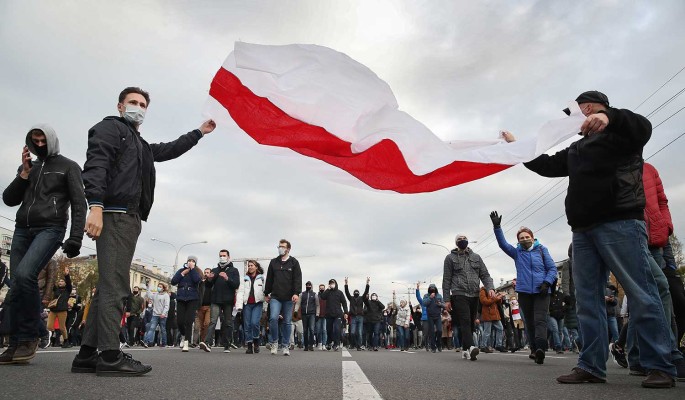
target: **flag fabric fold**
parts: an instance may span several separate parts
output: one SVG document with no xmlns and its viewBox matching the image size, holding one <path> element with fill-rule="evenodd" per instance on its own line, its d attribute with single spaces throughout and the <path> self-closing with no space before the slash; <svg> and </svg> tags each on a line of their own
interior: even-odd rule
<svg viewBox="0 0 685 400">
<path fill-rule="evenodd" d="M 302 45 L 269 46 L 238 42 L 211 82 L 209 95 L 220 107 L 208 107 L 208 114 L 220 122 L 228 113 L 238 126 L 259 144 L 288 149 L 300 154 L 323 161 L 346 172 L 373 189 L 410 193 L 431 192 L 485 177 L 534 158 L 577 133 L 584 119 L 575 102 L 571 116 L 546 123 L 535 137 L 504 144 L 503 140 L 444 142 L 418 121 L 400 109 L 390 86 L 368 68 L 344 54 L 322 46 Z"/>
</svg>

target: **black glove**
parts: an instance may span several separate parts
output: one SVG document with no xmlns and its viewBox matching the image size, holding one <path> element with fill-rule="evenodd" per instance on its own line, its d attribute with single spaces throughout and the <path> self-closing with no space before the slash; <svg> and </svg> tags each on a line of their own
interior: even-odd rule
<svg viewBox="0 0 685 400">
<path fill-rule="evenodd" d="M 500 215 L 498 215 L 497 211 L 494 211 L 490 213 L 490 217 L 494 228 L 499 228 L 501 225 L 502 216 Z"/>
<path fill-rule="evenodd" d="M 540 287 L 540 293 L 543 294 L 547 294 L 550 287 L 549 283 L 545 282 L 544 281 Z"/>
<path fill-rule="evenodd" d="M 82 243 L 82 239 L 78 238 L 70 237 L 63 243 L 62 248 L 63 252 L 67 255 L 68 258 L 74 258 L 80 254 L 80 250 Z"/>
</svg>

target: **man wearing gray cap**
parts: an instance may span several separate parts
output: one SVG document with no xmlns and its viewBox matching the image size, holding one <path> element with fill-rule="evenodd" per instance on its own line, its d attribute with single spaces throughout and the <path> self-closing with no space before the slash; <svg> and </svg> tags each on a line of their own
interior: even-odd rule
<svg viewBox="0 0 685 400">
<path fill-rule="evenodd" d="M 468 239 L 466 235 L 460 234 L 455 237 L 456 247 L 445 257 L 442 288 L 445 308 L 449 313 L 454 309 L 456 314 L 461 336 L 460 341 L 462 345 L 462 357 L 475 362 L 480 349 L 473 343 L 473 327 L 478 308 L 480 288 L 481 281 L 491 297 L 495 296 L 493 281 L 481 257 L 468 247 Z"/>
<path fill-rule="evenodd" d="M 604 286 L 610 272 L 614 272 L 630 299 L 631 322 L 637 326 L 650 328 L 639 330 L 637 344 L 640 350 L 640 364 L 649 374 L 641 385 L 645 387 L 673 387 L 676 370 L 671 360 L 671 337 L 655 279 L 651 273 L 644 216 L 645 198 L 642 180 L 643 148 L 651 137 L 652 126 L 646 118 L 627 110 L 610 107 L 608 97 L 599 91 L 590 91 L 582 93 L 576 100 L 586 119 L 581 127 L 581 139 L 553 155 L 544 154 L 523 165 L 529 169 L 545 177 L 570 177 L 565 204 L 567 218 L 573 232 L 573 278 L 575 285 L 579 325 L 583 346 L 576 368 L 570 374 L 556 378 L 559 383 L 606 383 L 606 361 L 608 357 L 607 322 L 604 297 Z M 514 138 L 505 133 L 505 139 L 511 142 Z"/>
</svg>

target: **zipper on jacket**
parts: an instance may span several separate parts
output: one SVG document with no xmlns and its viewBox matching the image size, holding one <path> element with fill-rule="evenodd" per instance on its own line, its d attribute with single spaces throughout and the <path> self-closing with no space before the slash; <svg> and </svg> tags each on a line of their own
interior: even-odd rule
<svg viewBox="0 0 685 400">
<path fill-rule="evenodd" d="M 27 212 L 27 227 L 30 227 L 29 221 L 30 211 L 31 207 L 35 204 L 37 187 L 39 186 L 42 175 L 43 168 L 46 162 L 47 161 L 43 161 L 39 172 L 38 180 L 35 187 L 34 185 L 34 187 L 32 204 L 28 207 Z"/>
<path fill-rule="evenodd" d="M 56 197 L 53 196 L 52 201 L 53 199 L 53 204 L 55 212 L 55 217 L 59 216 L 58 215 L 58 211 L 56 201 Z"/>
</svg>

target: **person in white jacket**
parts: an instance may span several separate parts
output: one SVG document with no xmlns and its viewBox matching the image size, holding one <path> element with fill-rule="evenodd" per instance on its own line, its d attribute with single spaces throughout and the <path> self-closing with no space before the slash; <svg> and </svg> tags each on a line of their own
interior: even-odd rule
<svg viewBox="0 0 685 400">
<path fill-rule="evenodd" d="M 166 329 L 166 325 L 170 304 L 170 297 L 167 291 L 166 284 L 160 282 L 157 286 L 157 292 L 152 294 L 148 283 L 147 290 L 147 298 L 153 302 L 153 314 L 149 329 L 145 334 L 143 343 L 146 348 L 153 343 L 154 339 L 155 331 L 159 324 L 160 329 L 161 341 L 160 347 L 165 347 L 167 343 Z"/>
<path fill-rule="evenodd" d="M 256 260 L 249 260 L 247 272 L 243 279 L 242 289 L 243 319 L 245 339 L 247 346 L 246 354 L 250 354 L 259 353 L 260 321 L 262 314 L 264 298 L 264 290 L 265 278 L 263 269 Z"/>
<path fill-rule="evenodd" d="M 407 300 L 400 300 L 400 306 L 397 312 L 396 318 L 397 336 L 397 347 L 399 347 L 401 351 L 407 351 L 409 346 L 409 326 L 411 319 L 411 308 L 407 304 Z"/>
</svg>

